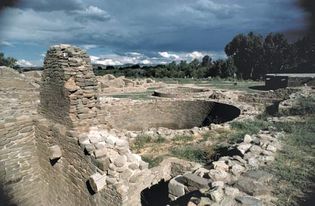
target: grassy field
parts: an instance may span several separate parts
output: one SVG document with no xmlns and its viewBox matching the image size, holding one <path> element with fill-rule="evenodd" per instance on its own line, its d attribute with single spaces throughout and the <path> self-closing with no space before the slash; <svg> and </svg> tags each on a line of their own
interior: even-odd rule
<svg viewBox="0 0 315 206">
<path fill-rule="evenodd" d="M 266 169 L 272 173 L 276 177 L 274 182 L 275 192 L 278 199 L 277 205 L 306 205 L 304 201 L 309 198 L 314 198 L 315 187 L 314 182 L 315 175 L 314 171 L 315 165 L 315 116 L 313 115 L 308 118 L 305 122 L 293 123 L 287 123 L 275 124 L 278 130 L 282 130 L 286 132 L 285 137 L 281 140 L 284 144 L 283 150 L 279 152 L 274 164 L 267 168 Z"/>
<path fill-rule="evenodd" d="M 220 79 L 216 78 L 212 79 L 194 79 L 186 78 L 188 79 L 180 78 L 164 78 L 160 79 L 156 79 L 156 81 L 160 81 L 169 84 L 194 84 L 201 87 L 212 87 L 217 89 L 221 89 L 238 90 L 250 92 L 257 92 L 261 91 L 254 88 L 261 88 L 265 85 L 263 81 L 254 81 L 248 80 L 250 81 L 240 80 L 236 80 L 230 79 L 232 80 L 224 79 Z"/>
<path fill-rule="evenodd" d="M 134 92 L 119 94 L 115 95 L 111 95 L 111 97 L 118 98 L 126 98 L 136 100 L 142 100 L 153 99 L 153 96 L 152 95 L 154 91 L 156 88 L 151 87 L 153 88 L 148 88 L 146 91 L 142 92 Z"/>
</svg>

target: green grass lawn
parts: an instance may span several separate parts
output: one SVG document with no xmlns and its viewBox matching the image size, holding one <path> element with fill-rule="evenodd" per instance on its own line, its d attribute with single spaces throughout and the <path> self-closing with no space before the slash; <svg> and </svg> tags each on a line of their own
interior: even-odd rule
<svg viewBox="0 0 315 206">
<path fill-rule="evenodd" d="M 111 97 L 118 98 L 127 98 L 135 100 L 144 100 L 153 99 L 153 96 L 152 95 L 154 91 L 156 88 L 151 87 L 153 88 L 148 88 L 146 91 L 142 92 L 133 92 L 121 94 L 114 95 L 110 95 Z"/>
<path fill-rule="evenodd" d="M 238 90 L 250 92 L 258 92 L 261 90 L 253 89 L 250 87 L 264 86 L 264 82 L 263 81 L 239 80 L 234 80 L 216 79 L 218 78 L 210 79 L 205 79 L 177 78 L 162 78 L 160 79 L 155 79 L 156 81 L 160 81 L 169 84 L 194 84 L 201 87 L 211 87 L 219 89 Z"/>
</svg>

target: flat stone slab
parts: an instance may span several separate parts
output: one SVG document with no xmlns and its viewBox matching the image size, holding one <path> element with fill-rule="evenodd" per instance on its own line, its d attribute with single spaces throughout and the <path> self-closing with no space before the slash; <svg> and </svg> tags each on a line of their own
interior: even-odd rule
<svg viewBox="0 0 315 206">
<path fill-rule="evenodd" d="M 239 196 L 234 199 L 241 204 L 243 206 L 263 206 L 262 201 L 261 201 L 256 198 L 248 196 Z"/>
<path fill-rule="evenodd" d="M 189 186 L 195 187 L 199 189 L 206 188 L 204 187 L 209 187 L 209 185 L 211 182 L 211 180 L 203 178 L 195 174 L 189 173 L 185 174 L 184 173 L 183 178 L 184 180 L 186 185 Z"/>
</svg>

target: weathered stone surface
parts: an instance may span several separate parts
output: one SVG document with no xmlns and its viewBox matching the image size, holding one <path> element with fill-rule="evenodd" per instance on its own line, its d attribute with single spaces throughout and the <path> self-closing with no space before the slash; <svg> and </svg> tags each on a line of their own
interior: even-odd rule
<svg viewBox="0 0 315 206">
<path fill-rule="evenodd" d="M 210 192 L 210 196 L 211 200 L 213 200 L 215 202 L 219 202 L 223 199 L 224 195 L 223 189 L 220 187 L 218 187 L 216 188 L 211 191 Z"/>
<path fill-rule="evenodd" d="M 114 158 L 114 163 L 116 167 L 123 167 L 127 162 L 127 158 L 124 156 L 118 156 L 115 160 Z"/>
<path fill-rule="evenodd" d="M 236 164 L 232 166 L 231 170 L 232 174 L 237 175 L 239 175 L 246 170 L 246 168 L 238 164 Z"/>
<path fill-rule="evenodd" d="M 239 189 L 232 187 L 227 186 L 227 187 L 224 188 L 225 194 L 229 196 L 235 197 L 235 196 L 239 195 L 240 192 Z"/>
<path fill-rule="evenodd" d="M 211 202 L 210 198 L 206 197 L 201 197 L 200 200 L 200 204 L 199 202 L 198 206 L 210 206 L 212 204 L 212 200 Z"/>
<path fill-rule="evenodd" d="M 226 161 L 216 161 L 211 164 L 213 164 L 213 168 L 218 170 L 222 170 L 227 171 L 229 170 L 229 166 L 224 162 Z"/>
<path fill-rule="evenodd" d="M 229 180 L 229 174 L 227 172 L 223 171 L 222 171 L 211 169 L 209 173 L 209 177 L 214 181 L 221 181 L 228 182 Z"/>
<path fill-rule="evenodd" d="M 246 143 L 252 143 L 250 142 L 254 139 L 249 135 L 247 133 L 244 137 L 244 138 L 243 142 Z"/>
<path fill-rule="evenodd" d="M 237 202 L 238 202 L 243 206 L 263 206 L 262 202 L 256 198 L 248 196 L 239 196 L 235 198 Z"/>
<path fill-rule="evenodd" d="M 199 168 L 193 173 L 199 176 L 204 178 L 208 176 L 209 170 L 204 168 Z"/>
<path fill-rule="evenodd" d="M 211 183 L 211 187 L 224 187 L 224 184 L 226 184 L 222 181 L 215 181 Z"/>
</svg>

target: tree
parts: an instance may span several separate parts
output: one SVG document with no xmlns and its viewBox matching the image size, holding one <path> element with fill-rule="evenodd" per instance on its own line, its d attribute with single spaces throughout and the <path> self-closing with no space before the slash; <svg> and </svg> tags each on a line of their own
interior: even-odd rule
<svg viewBox="0 0 315 206">
<path fill-rule="evenodd" d="M 263 57 L 264 64 L 263 68 L 260 72 L 259 70 L 259 75 L 261 76 L 267 73 L 274 73 L 287 72 L 290 68 L 292 65 L 292 61 L 294 57 L 291 52 L 293 52 L 294 48 L 292 48 L 283 34 L 277 33 L 275 34 L 271 33 L 266 36 L 266 37 L 264 41 L 263 50 L 264 48 L 264 59 Z"/>
<path fill-rule="evenodd" d="M 234 75 L 237 71 L 237 69 L 232 58 L 229 58 L 223 61 L 225 62 L 222 65 L 221 70 L 220 74 L 221 73 L 220 77 L 223 78 L 234 77 Z"/>
<path fill-rule="evenodd" d="M 263 38 L 261 35 L 257 35 L 252 32 L 248 33 L 250 34 L 245 35 L 241 34 L 234 37 L 232 41 L 225 46 L 225 52 L 227 56 L 233 58 L 235 64 L 238 69 L 238 75 L 245 79 L 255 79 L 259 78 L 260 71 L 259 70 L 263 69 L 261 64 L 263 60 Z"/>
<path fill-rule="evenodd" d="M 296 72 L 305 72 L 314 73 L 315 71 L 315 41 L 314 37 L 310 36 L 307 36 L 297 41 L 294 45 L 294 46 L 296 50 L 296 56 L 297 58 L 296 63 L 297 65 L 295 69 Z"/>
<path fill-rule="evenodd" d="M 201 66 L 203 67 L 207 67 L 207 68 L 212 64 L 212 60 L 210 56 L 206 55 L 202 58 Z"/>
<path fill-rule="evenodd" d="M 5 57 L 4 53 L 0 52 L 0 66 L 3 66 L 12 67 L 12 68 L 16 66 L 16 64 L 17 60 L 11 57 Z"/>
</svg>

